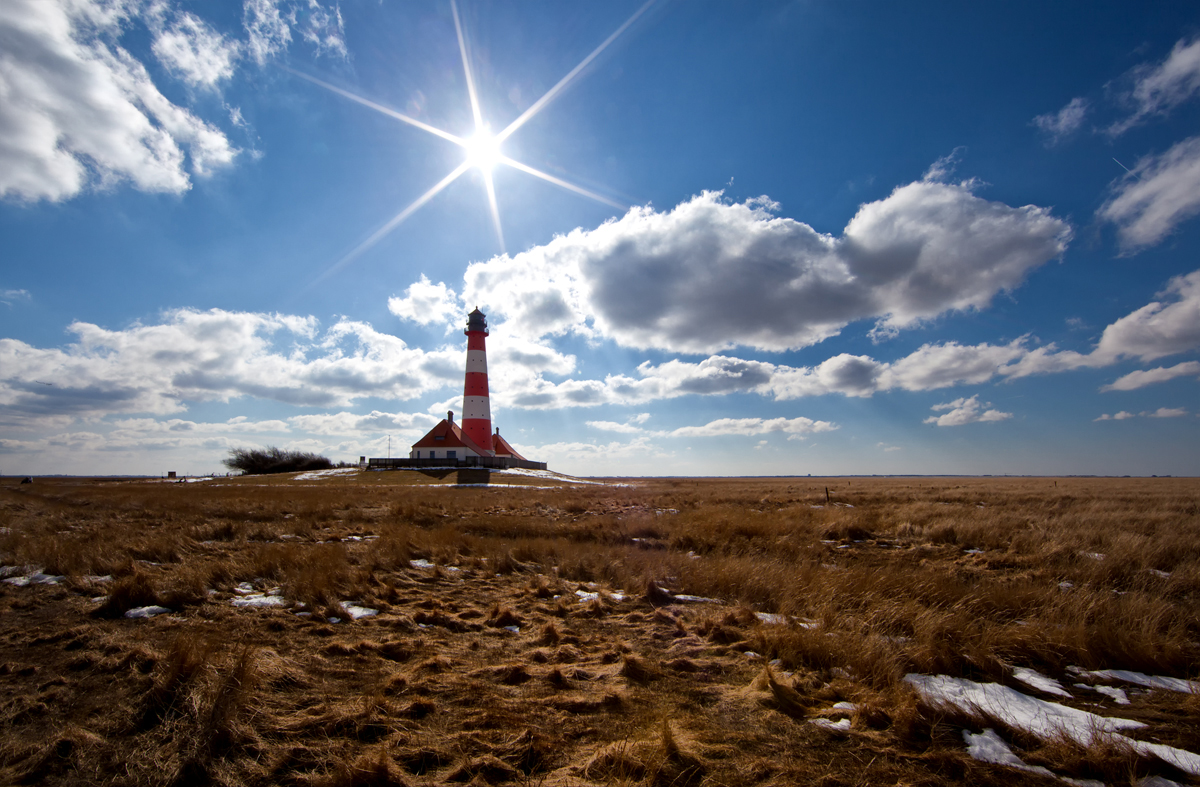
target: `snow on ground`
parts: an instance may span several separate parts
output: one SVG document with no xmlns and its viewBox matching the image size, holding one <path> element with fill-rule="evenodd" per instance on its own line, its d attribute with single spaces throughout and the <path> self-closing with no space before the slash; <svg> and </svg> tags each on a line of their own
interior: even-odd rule
<svg viewBox="0 0 1200 787">
<path fill-rule="evenodd" d="M 1088 671 L 1078 667 L 1067 667 L 1068 672 L 1081 678 L 1093 680 L 1118 681 L 1142 686 L 1153 689 L 1161 689 L 1184 693 L 1200 693 L 1200 682 L 1161 676 L 1153 676 L 1129 670 L 1112 669 Z"/>
<path fill-rule="evenodd" d="M 233 606 L 239 608 L 276 607 L 288 606 L 288 601 L 282 596 L 277 594 L 257 593 L 250 593 L 230 600 Z"/>
<path fill-rule="evenodd" d="M 1029 668 L 1018 667 L 1013 669 L 1013 674 L 1016 679 L 1034 688 L 1047 693 L 1068 698 L 1073 696 L 1066 691 L 1058 681 L 1043 675 Z"/>
<path fill-rule="evenodd" d="M 362 618 L 374 616 L 378 614 L 378 610 L 364 607 L 360 605 L 349 602 L 341 602 L 340 606 L 349 616 L 353 620 L 358 620 Z"/>
<path fill-rule="evenodd" d="M 552 471 L 520 468 L 509 468 L 501 470 L 491 470 L 491 474 L 502 475 L 516 475 L 561 481 L 574 484 L 610 486 L 608 483 L 597 481 L 585 480 L 560 474 Z"/>
<path fill-rule="evenodd" d="M 1090 689 L 1109 697 L 1118 704 L 1128 705 L 1130 702 L 1126 693 L 1123 689 L 1102 685 L 1093 685 L 1082 683 L 1076 683 L 1074 687 L 1085 689 Z"/>
<path fill-rule="evenodd" d="M 300 473 L 292 478 L 293 481 L 310 481 L 333 476 L 353 474 L 360 472 L 359 467 L 353 467 L 349 468 L 338 468 L 314 471 L 309 471 Z"/>
<path fill-rule="evenodd" d="M 580 589 L 575 591 L 580 600 L 585 602 L 601 598 L 599 592 L 591 592 Z M 612 591 L 607 594 L 614 600 L 618 602 L 625 600 L 625 594 L 620 591 Z"/>
<path fill-rule="evenodd" d="M 981 684 L 965 679 L 942 675 L 934 676 L 910 674 L 904 678 L 928 702 L 953 706 L 969 713 L 980 713 L 1046 740 L 1051 740 L 1064 736 L 1084 746 L 1090 745 L 1098 737 L 1108 737 L 1125 744 L 1144 756 L 1154 756 L 1179 769 L 1194 775 L 1200 775 L 1200 755 L 1165 745 L 1139 741 L 1121 734 L 1122 731 L 1143 728 L 1146 724 L 1133 720 L 1103 716 L 1030 697 L 1001 684 Z"/>
<path fill-rule="evenodd" d="M 460 568 L 452 566 L 439 566 L 425 559 L 420 559 L 409 560 L 410 567 L 417 569 L 434 569 L 439 568 L 444 571 L 454 573 L 461 572 Z"/>
<path fill-rule="evenodd" d="M 171 613 L 171 609 L 156 605 L 138 607 L 125 611 L 124 617 L 130 619 L 139 619 L 150 618 L 158 615 Z"/>
<path fill-rule="evenodd" d="M 31 585 L 56 585 L 63 581 L 66 577 L 45 574 L 40 567 L 24 566 L 5 566 L 0 568 L 0 576 L 4 577 L 3 582 L 18 587 L 25 587 Z"/>
<path fill-rule="evenodd" d="M 848 732 L 851 728 L 851 720 L 846 718 L 836 721 L 823 718 L 811 719 L 812 724 L 819 726 L 832 731 L 843 732 Z"/>
<path fill-rule="evenodd" d="M 1093 780 L 1082 780 L 1060 777 L 1044 767 L 1028 765 L 1015 754 L 1008 745 L 994 730 L 989 728 L 978 734 L 963 729 L 963 738 L 967 745 L 967 753 L 973 758 L 982 762 L 1007 766 L 1024 771 L 1054 778 L 1060 778 L 1079 787 L 1104 787 L 1104 783 Z"/>
</svg>

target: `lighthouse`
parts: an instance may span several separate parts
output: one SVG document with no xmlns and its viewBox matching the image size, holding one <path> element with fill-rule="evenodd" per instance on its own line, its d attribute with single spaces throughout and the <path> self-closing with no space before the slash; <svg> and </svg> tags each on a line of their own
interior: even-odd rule
<svg viewBox="0 0 1200 787">
<path fill-rule="evenodd" d="M 519 468 L 537 470 L 547 470 L 546 463 L 526 459 L 501 435 L 498 428 L 493 433 L 490 409 L 486 349 L 487 326 L 486 315 L 477 308 L 468 315 L 467 327 L 464 332 L 468 339 L 461 426 L 456 421 L 453 411 L 413 445 L 408 459 L 369 459 L 368 468 L 377 469 L 408 467 L 418 468 L 429 467 Z"/>
<path fill-rule="evenodd" d="M 488 334 L 486 315 L 476 307 L 468 316 L 468 323 L 464 332 L 468 340 L 464 387 L 463 410 L 461 421 L 463 433 L 481 449 L 491 455 L 495 454 L 492 435 L 486 352 L 486 338 Z"/>
</svg>

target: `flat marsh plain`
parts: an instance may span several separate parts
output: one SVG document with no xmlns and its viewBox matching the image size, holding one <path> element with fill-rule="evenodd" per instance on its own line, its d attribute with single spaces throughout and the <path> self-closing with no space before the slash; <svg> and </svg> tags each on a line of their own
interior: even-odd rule
<svg viewBox="0 0 1200 787">
<path fill-rule="evenodd" d="M 492 473 L 352 471 L 326 475 L 220 478 L 193 483 L 63 478 L 0 486 L 0 783 L 174 785 L 426 785 L 1062 784 L 1061 778 L 1133 785 L 1149 777 L 1196 784 L 1187 757 L 1154 756 L 1153 751 L 1200 752 L 1200 694 L 1157 678 L 1194 679 L 1200 671 L 1200 479 L 902 478 L 608 479 L 603 483 Z M 908 676 L 940 676 L 1043 707 L 1129 720 L 1121 736 L 1040 732 L 1000 709 L 939 701 Z M 977 758 L 987 740 L 1007 745 L 1009 766 Z"/>
</svg>

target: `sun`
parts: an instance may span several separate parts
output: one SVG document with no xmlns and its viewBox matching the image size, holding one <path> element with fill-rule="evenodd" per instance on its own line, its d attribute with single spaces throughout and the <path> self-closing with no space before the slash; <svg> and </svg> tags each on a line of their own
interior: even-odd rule
<svg viewBox="0 0 1200 787">
<path fill-rule="evenodd" d="M 490 173 L 494 167 L 502 161 L 503 157 L 500 151 L 500 140 L 486 128 L 478 131 L 475 135 L 465 140 L 464 147 L 466 154 L 466 159 L 470 166 L 475 167 L 486 173 Z"/>
<path fill-rule="evenodd" d="M 501 253 L 506 251 L 492 172 L 495 167 L 502 164 L 575 193 L 621 210 L 627 209 L 627 205 L 508 157 L 500 151 L 500 145 L 572 84 L 585 68 L 622 34 L 658 0 L 648 0 L 616 30 L 555 85 L 499 133 L 493 134 L 482 113 L 470 63 L 466 39 L 455 0 L 450 0 L 450 4 L 476 132 L 470 137 L 456 135 L 314 77 L 284 66 L 291 73 L 357 103 L 460 146 L 466 154 L 465 159 L 454 169 L 318 277 L 314 284 L 335 273 L 377 242 L 468 170 L 476 167 L 481 172 L 493 224 Z"/>
</svg>

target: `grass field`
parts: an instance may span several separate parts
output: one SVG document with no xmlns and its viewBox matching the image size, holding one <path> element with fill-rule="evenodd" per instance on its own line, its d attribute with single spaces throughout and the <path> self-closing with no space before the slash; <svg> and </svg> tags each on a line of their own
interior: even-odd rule
<svg viewBox="0 0 1200 787">
<path fill-rule="evenodd" d="M 1200 479 L 936 478 L 611 479 L 595 484 L 536 474 L 354 472 L 220 479 L 183 484 L 148 480 L 40 479 L 0 490 L 0 784 L 310 784 L 781 785 L 1089 783 L 1198 783 L 1200 700 L 1191 680 L 1200 674 Z"/>
</svg>

